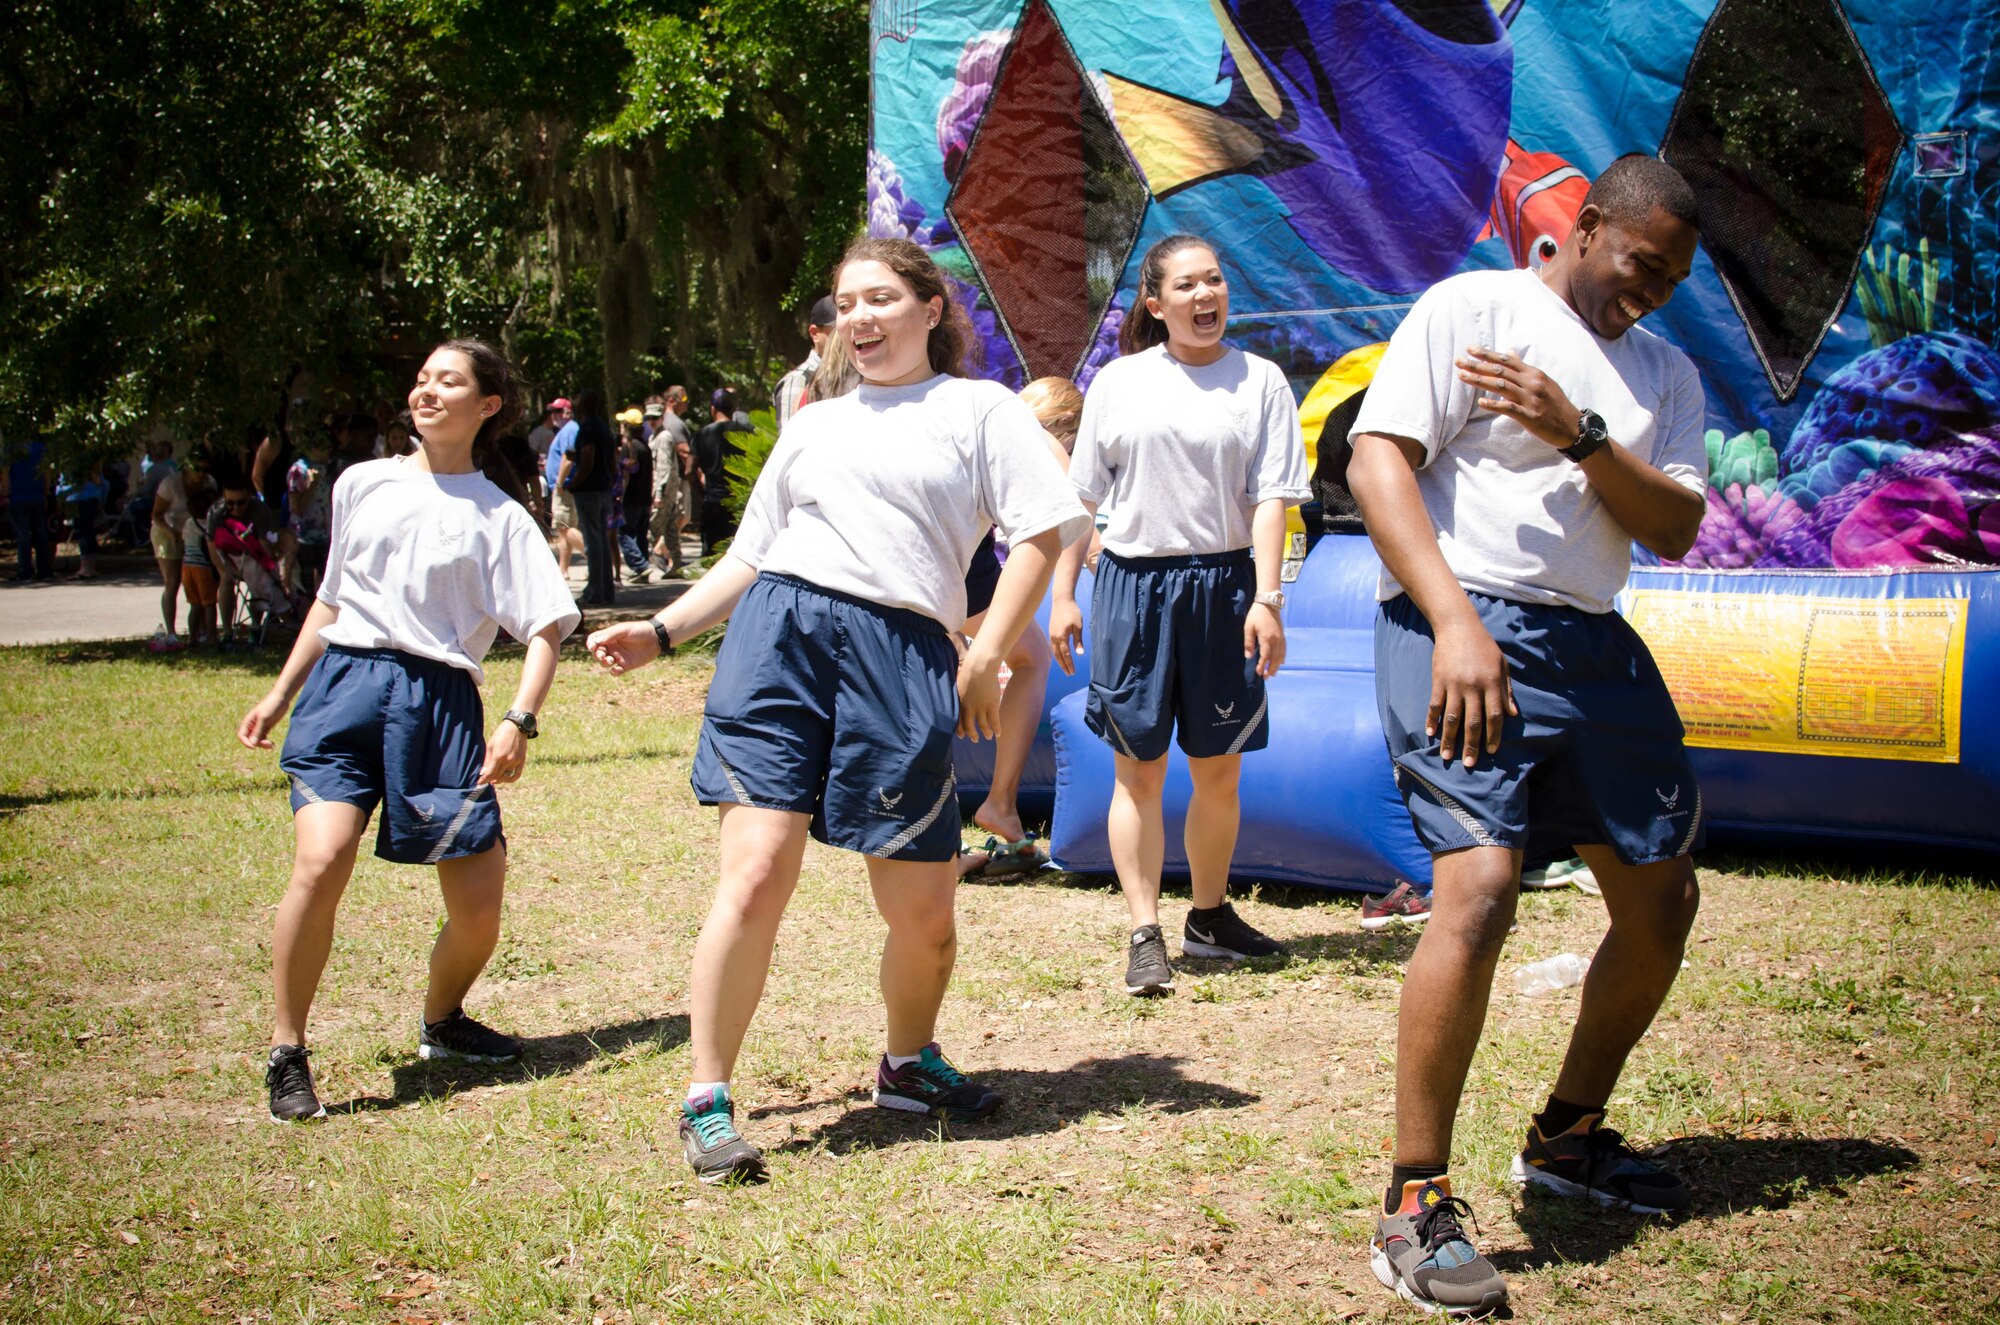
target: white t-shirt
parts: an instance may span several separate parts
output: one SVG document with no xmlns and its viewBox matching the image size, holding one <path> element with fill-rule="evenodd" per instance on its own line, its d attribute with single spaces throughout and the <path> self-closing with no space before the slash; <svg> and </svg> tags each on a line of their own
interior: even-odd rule
<svg viewBox="0 0 2000 1325">
<path fill-rule="evenodd" d="M 992 525 L 1016 544 L 1055 528 L 1066 545 L 1087 530 L 1090 518 L 1075 499 L 1031 410 L 1000 384 L 941 375 L 902 388 L 864 384 L 855 392 L 802 407 L 783 432 L 751 493 L 730 553 L 761 571 L 791 575 L 824 588 L 924 614 L 955 630 L 966 620 L 964 577 L 972 554 Z"/>
<path fill-rule="evenodd" d="M 1436 284 L 1418 301 L 1389 343 L 1351 431 L 1407 438 L 1422 445 L 1426 460 L 1415 476 L 1446 562 L 1466 590 L 1526 603 L 1572 606 L 1593 613 L 1607 612 L 1628 578 L 1632 542 L 1576 465 L 1511 418 L 1473 408 L 1479 391 L 1459 380 L 1454 361 L 1473 346 L 1508 351 L 1553 379 L 1575 405 L 1602 415 L 1610 437 L 1693 492 L 1705 491 L 1704 398 L 1696 371 L 1685 353 L 1640 326 L 1611 341 L 1598 336 L 1534 271 L 1468 272 Z M 1384 602 L 1403 591 L 1385 567 L 1377 594 Z"/>
<path fill-rule="evenodd" d="M 1203 366 L 1185 365 L 1158 346 L 1106 363 L 1087 391 L 1068 478 L 1078 494 L 1110 513 L 1103 532 L 1103 547 L 1118 556 L 1145 557 L 1219 553 L 1250 547 L 1252 515 L 1261 502 L 1277 498 L 1294 507 L 1310 498 L 1309 478 L 1296 403 L 1283 373 L 1269 360 L 1230 347 L 1217 362 Z"/>
<path fill-rule="evenodd" d="M 338 620 L 320 632 L 323 643 L 358 648 L 392 648 L 459 667 L 483 681 L 482 661 L 501 628 L 523 642 L 553 623 L 563 638 L 580 622 L 580 614 L 532 516 L 482 474 L 433 475 L 417 467 L 413 457 L 394 457 L 356 464 L 344 471 L 333 493 L 333 535 L 319 600 L 340 610 Z"/>
<path fill-rule="evenodd" d="M 169 505 L 161 521 L 168 530 L 178 531 L 190 516 L 190 510 L 183 472 L 176 467 L 162 479 L 156 490 L 155 499 L 162 493 L 166 494 Z"/>
</svg>

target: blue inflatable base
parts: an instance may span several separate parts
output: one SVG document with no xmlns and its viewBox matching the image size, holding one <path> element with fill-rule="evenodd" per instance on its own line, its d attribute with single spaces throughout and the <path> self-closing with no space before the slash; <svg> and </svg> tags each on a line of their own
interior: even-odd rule
<svg viewBox="0 0 2000 1325">
<path fill-rule="evenodd" d="M 1866 573 L 1691 572 L 1635 567 L 1631 589 L 1885 602 L 1910 598 L 1961 600 L 1965 622 L 1955 763 L 1692 747 L 1712 844 L 1797 848 L 1857 841 L 2000 854 L 2000 572 L 1948 570 Z M 1378 560 L 1363 536 L 1329 536 L 1318 541 L 1288 593 L 1288 660 L 1270 684 L 1270 748 L 1245 755 L 1240 793 L 1242 820 L 1234 877 L 1379 892 L 1405 880 L 1427 887 L 1432 873 L 1393 783 L 1373 696 L 1373 627 Z M 1113 784 L 1112 752 L 1083 722 L 1084 677 L 1051 676 L 1044 720 L 1020 790 L 1024 813 L 1037 814 L 1054 801 L 1048 848 L 1059 865 L 1078 872 L 1108 873 L 1112 869 L 1105 829 Z M 1179 751 L 1169 755 L 1167 873 L 1186 873 L 1181 836 L 1191 786 Z M 985 797 L 993 745 L 959 741 L 960 802 L 968 813 Z M 1088 617 L 1088 575 L 1078 587 Z"/>
</svg>

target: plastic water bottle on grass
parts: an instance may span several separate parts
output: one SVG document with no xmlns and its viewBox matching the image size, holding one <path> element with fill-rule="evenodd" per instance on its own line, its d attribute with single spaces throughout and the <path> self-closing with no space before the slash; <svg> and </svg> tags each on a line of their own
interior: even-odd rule
<svg viewBox="0 0 2000 1325">
<path fill-rule="evenodd" d="M 1515 973 L 1515 986 L 1520 994 L 1532 996 L 1580 984 L 1584 978 L 1589 966 L 1589 960 L 1572 953 L 1564 953 L 1521 967 Z"/>
</svg>

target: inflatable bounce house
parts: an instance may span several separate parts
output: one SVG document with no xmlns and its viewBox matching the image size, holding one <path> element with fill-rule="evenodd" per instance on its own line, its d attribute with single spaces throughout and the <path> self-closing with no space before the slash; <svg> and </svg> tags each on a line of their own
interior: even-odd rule
<svg viewBox="0 0 2000 1325">
<path fill-rule="evenodd" d="M 1378 890 L 1429 874 L 1392 784 L 1372 697 L 1373 556 L 1343 485 L 1350 423 L 1387 338 L 1422 289 L 1459 270 L 1540 266 L 1567 234 L 1593 174 L 1625 151 L 1657 153 L 1688 177 L 1701 202 L 1703 237 L 1693 276 L 1648 325 L 1686 350 L 1702 373 L 1708 401 L 1709 509 L 1696 548 L 1678 565 L 1636 565 L 1622 607 L 1662 664 L 1688 731 L 1713 838 L 1897 841 L 2000 851 L 2000 312 L 2000 8 L 1967 0 L 1687 0 L 1609 6 L 1572 0 L 1024 0 L 875 0 L 869 228 L 925 244 L 959 280 L 984 346 L 984 374 L 1014 386 L 1051 373 L 1087 382 L 1114 351 L 1142 248 L 1177 229 L 1215 240 L 1232 282 L 1231 341 L 1282 365 L 1298 393 L 1319 499 L 1297 518 L 1287 666 L 1271 687 L 1271 746 L 1245 761 L 1239 875 Z M 1052 852 L 1067 868 L 1106 871 L 1110 754 L 1082 725 L 1080 682 L 1058 676 L 1024 790 L 1054 796 Z M 991 754 L 961 743 L 961 780 L 975 791 Z M 1185 807 L 1185 772 L 1169 779 L 1169 815 Z"/>
</svg>

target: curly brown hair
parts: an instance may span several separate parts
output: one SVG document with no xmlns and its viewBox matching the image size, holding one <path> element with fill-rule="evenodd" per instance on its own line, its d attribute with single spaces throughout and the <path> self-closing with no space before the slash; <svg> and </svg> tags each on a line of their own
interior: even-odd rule
<svg viewBox="0 0 2000 1325">
<path fill-rule="evenodd" d="M 967 314 L 955 297 L 945 273 L 926 250 L 909 240 L 896 238 L 863 238 L 851 244 L 836 267 L 834 285 L 838 284 L 839 272 L 850 264 L 863 261 L 879 261 L 903 280 L 922 303 L 938 297 L 943 301 L 938 325 L 930 330 L 927 344 L 929 361 L 932 371 L 961 377 L 968 375 L 968 361 L 976 359 L 976 342 Z"/>
</svg>

